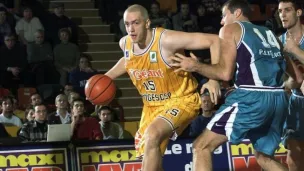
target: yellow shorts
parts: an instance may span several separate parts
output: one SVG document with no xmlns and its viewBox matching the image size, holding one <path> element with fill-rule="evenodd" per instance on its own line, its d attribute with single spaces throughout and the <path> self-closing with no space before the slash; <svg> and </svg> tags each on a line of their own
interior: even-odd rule
<svg viewBox="0 0 304 171">
<path fill-rule="evenodd" d="M 179 134 L 180 135 L 183 131 L 195 117 L 199 114 L 199 110 L 201 105 L 201 100 L 199 94 L 195 93 L 193 95 L 177 99 L 170 100 L 163 106 L 144 106 L 140 123 L 139 128 L 135 136 L 135 141 L 136 157 L 140 158 L 143 156 L 144 152 L 145 141 L 144 136 L 145 131 L 152 122 L 157 118 L 161 118 L 168 122 L 168 124 L 172 127 L 173 133 L 173 137 L 170 139 L 175 140 Z M 160 146 L 162 154 L 165 152 L 169 139 L 163 141 Z"/>
</svg>

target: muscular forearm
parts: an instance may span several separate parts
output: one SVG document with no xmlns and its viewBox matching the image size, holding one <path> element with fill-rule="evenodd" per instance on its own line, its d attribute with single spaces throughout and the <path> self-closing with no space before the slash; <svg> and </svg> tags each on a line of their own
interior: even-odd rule
<svg viewBox="0 0 304 171">
<path fill-rule="evenodd" d="M 221 64 L 215 64 L 209 65 L 201 63 L 197 63 L 195 67 L 195 72 L 196 72 L 206 77 L 214 80 L 218 80 L 229 81 L 231 78 L 229 73 L 224 73 L 226 72 L 222 69 L 224 68 L 219 65 Z"/>
<path fill-rule="evenodd" d="M 304 50 L 302 49 L 297 46 L 296 47 L 295 46 L 292 52 L 292 53 L 300 62 L 304 64 Z"/>
<path fill-rule="evenodd" d="M 125 72 L 126 74 L 125 64 L 125 60 L 123 56 L 116 64 L 116 65 L 109 70 L 105 75 L 109 76 L 112 79 L 114 79 L 124 74 Z"/>
<path fill-rule="evenodd" d="M 213 64 L 217 64 L 219 63 L 220 53 L 220 39 L 215 39 L 211 45 L 210 47 L 211 59 L 211 63 Z"/>
</svg>

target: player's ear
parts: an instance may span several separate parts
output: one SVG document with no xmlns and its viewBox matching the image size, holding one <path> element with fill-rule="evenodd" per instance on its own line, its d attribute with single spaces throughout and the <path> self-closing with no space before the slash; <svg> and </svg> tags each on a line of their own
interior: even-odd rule
<svg viewBox="0 0 304 171">
<path fill-rule="evenodd" d="M 239 8 L 235 10 L 234 13 L 234 14 L 236 18 L 240 17 L 241 13 L 242 15 L 242 10 Z"/>
<path fill-rule="evenodd" d="M 302 9 L 298 9 L 297 12 L 297 17 L 303 16 L 302 15 L 302 11 L 303 13 Z"/>
<path fill-rule="evenodd" d="M 149 29 L 150 27 L 151 22 L 150 19 L 147 19 L 146 22 L 146 28 Z"/>
</svg>

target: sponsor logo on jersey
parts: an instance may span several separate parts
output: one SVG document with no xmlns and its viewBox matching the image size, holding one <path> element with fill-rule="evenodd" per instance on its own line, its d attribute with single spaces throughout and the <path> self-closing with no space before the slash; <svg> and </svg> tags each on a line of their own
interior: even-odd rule
<svg viewBox="0 0 304 171">
<path fill-rule="evenodd" d="M 153 51 L 150 51 L 149 55 L 150 59 L 150 62 L 153 63 L 157 63 L 157 56 L 156 58 L 157 54 L 157 53 Z"/>
<path fill-rule="evenodd" d="M 129 58 L 129 51 L 127 49 L 125 52 L 125 57 L 128 58 Z"/>
<path fill-rule="evenodd" d="M 129 71 L 130 75 L 134 77 L 137 80 L 145 79 L 150 78 L 164 78 L 163 71 L 161 69 L 155 70 L 141 70 L 133 69 L 129 69 Z"/>
</svg>

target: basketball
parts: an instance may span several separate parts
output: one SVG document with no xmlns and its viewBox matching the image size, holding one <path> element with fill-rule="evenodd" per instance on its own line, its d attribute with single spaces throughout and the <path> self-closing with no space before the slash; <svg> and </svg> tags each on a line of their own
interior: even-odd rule
<svg viewBox="0 0 304 171">
<path fill-rule="evenodd" d="M 116 92 L 116 87 L 112 79 L 109 77 L 105 75 L 101 74 L 97 74 L 97 75 L 92 76 L 87 82 L 85 86 L 85 93 L 87 100 L 88 100 L 95 105 L 107 105 L 114 99 Z"/>
</svg>

